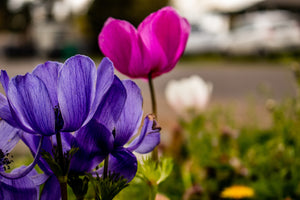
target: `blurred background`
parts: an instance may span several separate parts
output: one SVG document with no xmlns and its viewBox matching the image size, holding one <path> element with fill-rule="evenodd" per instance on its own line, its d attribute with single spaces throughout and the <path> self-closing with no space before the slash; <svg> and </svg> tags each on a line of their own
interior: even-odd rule
<svg viewBox="0 0 300 200">
<path fill-rule="evenodd" d="M 136 25 L 142 21 L 148 14 L 157 10 L 168 3 L 163 0 L 147 0 L 143 1 L 133 0 L 99 0 L 78 0 L 74 1 L 70 0 L 2 0 L 0 7 L 0 47 L 1 55 L 8 57 L 20 57 L 39 56 L 57 58 L 66 58 L 76 53 L 93 54 L 99 54 L 99 48 L 97 42 L 97 37 L 106 19 L 111 16 L 116 18 L 125 19 Z"/>
<path fill-rule="evenodd" d="M 155 82 L 157 93 L 159 114 L 162 125 L 166 125 L 165 131 L 168 131 L 172 124 L 176 124 L 174 112 L 165 99 L 165 89 L 168 82 L 173 79 L 178 79 L 192 75 L 199 75 L 214 86 L 209 105 L 233 105 L 238 111 L 237 116 L 239 120 L 250 102 L 257 101 L 254 105 L 262 114 L 265 101 L 268 98 L 281 99 L 296 95 L 296 85 L 290 68 L 300 55 L 300 1 L 296 0 L 199 0 L 70 0 L 0 0 L 0 68 L 7 70 L 9 75 L 23 74 L 32 70 L 35 66 L 48 60 L 58 60 L 62 62 L 69 57 L 78 53 L 91 56 L 98 65 L 102 56 L 98 46 L 98 36 L 105 21 L 109 17 L 127 20 L 137 27 L 140 22 L 149 14 L 167 5 L 173 6 L 181 15 L 187 18 L 191 25 L 192 29 L 184 54 L 176 68 L 169 73 L 157 78 Z M 151 103 L 147 84 L 140 80 L 135 80 L 141 88 L 144 98 L 144 107 L 145 113 L 151 112 Z M 120 75 L 123 79 L 128 77 Z"/>
<path fill-rule="evenodd" d="M 129 21 L 136 26 L 149 14 L 166 5 L 171 5 L 182 15 L 188 19 L 192 26 L 192 31 L 186 49 L 185 55 L 213 54 L 224 55 L 262 55 L 287 52 L 299 55 L 300 43 L 300 2 L 296 0 L 248 0 L 242 1 L 234 0 L 120 0 L 44 0 L 1 0 L 0 11 L 0 55 L 6 57 L 22 57 L 37 56 L 61 58 L 65 58 L 76 53 L 99 54 L 99 49 L 97 43 L 97 37 L 106 19 L 111 16 Z"/>
<path fill-rule="evenodd" d="M 209 105 L 221 104 L 227 106 L 232 105 L 239 111 L 238 118 L 242 115 L 249 103 L 255 99 L 255 107 L 261 112 L 267 98 L 281 99 L 296 95 L 296 84 L 290 68 L 300 56 L 300 1 L 296 0 L 199 0 L 62 0 L 0 0 L 0 68 L 7 70 L 9 75 L 23 74 L 30 71 L 38 64 L 50 60 L 58 60 L 63 62 L 69 57 L 78 53 L 91 56 L 98 65 L 102 56 L 97 39 L 103 25 L 108 17 L 112 17 L 127 20 L 136 26 L 149 14 L 167 5 L 173 6 L 181 15 L 187 18 L 191 25 L 192 29 L 184 54 L 176 68 L 169 73 L 156 79 L 155 86 L 157 90 L 158 106 L 162 124 L 167 126 L 166 130 L 175 123 L 176 116 L 165 98 L 165 89 L 168 82 L 173 79 L 178 79 L 192 75 L 199 75 L 214 86 Z M 144 81 L 136 80 L 142 91 L 144 98 L 144 107 L 145 113 L 151 112 L 148 86 Z M 126 77 L 119 74 L 122 79 Z"/>
</svg>

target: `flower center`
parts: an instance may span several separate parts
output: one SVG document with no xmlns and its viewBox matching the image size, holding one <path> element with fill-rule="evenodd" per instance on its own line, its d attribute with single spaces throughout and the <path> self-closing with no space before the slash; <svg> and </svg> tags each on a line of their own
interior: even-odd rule
<svg viewBox="0 0 300 200">
<path fill-rule="evenodd" d="M 113 136 L 115 139 L 116 133 L 115 127 L 112 131 Z"/>
<path fill-rule="evenodd" d="M 5 171 L 10 169 L 10 166 L 9 166 L 13 161 L 13 160 L 9 158 L 13 158 L 13 156 L 10 156 L 9 153 L 5 152 L 5 154 L 0 148 L 0 166 L 3 168 L 1 169 L 0 170 L 4 170 Z"/>
</svg>

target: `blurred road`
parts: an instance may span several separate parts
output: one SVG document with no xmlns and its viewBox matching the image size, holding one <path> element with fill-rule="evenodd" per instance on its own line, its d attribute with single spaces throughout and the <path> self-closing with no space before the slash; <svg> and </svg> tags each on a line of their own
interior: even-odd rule
<svg viewBox="0 0 300 200">
<path fill-rule="evenodd" d="M 211 82 L 213 85 L 212 97 L 208 107 L 216 105 L 232 108 L 236 111 L 236 119 L 242 119 L 250 109 L 258 114 L 262 119 L 261 123 L 265 122 L 265 116 L 267 112 L 265 108 L 265 103 L 267 99 L 271 98 L 275 100 L 281 100 L 296 95 L 296 84 L 293 75 L 288 66 L 262 63 L 253 65 L 254 64 L 236 63 L 201 63 L 191 62 L 185 63 L 181 62 L 176 66 L 174 70 L 169 73 L 159 77 L 154 80 L 154 86 L 156 90 L 158 102 L 158 113 L 159 121 L 163 127 L 166 126 L 167 130 L 176 124 L 177 117 L 175 112 L 169 107 L 165 99 L 165 89 L 168 82 L 172 79 L 176 79 L 176 80 L 193 75 L 198 75 L 206 81 Z M 146 113 L 151 112 L 151 105 L 148 85 L 145 81 L 138 80 L 137 83 L 142 89 L 145 104 L 144 109 Z"/>
<path fill-rule="evenodd" d="M 213 83 L 213 89 L 212 98 L 209 106 L 215 105 L 230 106 L 239 109 L 237 114 L 242 116 L 245 112 L 245 108 L 251 101 L 255 101 L 255 108 L 259 112 L 263 113 L 264 102 L 268 98 L 279 100 L 296 95 L 296 84 L 292 73 L 288 67 L 282 64 L 266 63 L 257 63 L 257 64 L 221 62 L 216 63 L 190 62 L 181 62 L 176 66 L 174 70 L 167 74 L 160 76 L 154 80 L 154 85 L 158 102 L 158 113 L 159 121 L 164 131 L 168 132 L 176 122 L 177 117 L 175 112 L 169 107 L 165 99 L 165 88 L 167 83 L 172 79 L 179 79 L 193 75 L 200 75 L 204 80 Z M 20 59 L 14 60 L 0 59 L 0 68 L 6 70 L 11 77 L 17 74 L 24 74 L 31 71 L 36 65 L 45 61 L 41 59 Z M 151 112 L 151 105 L 149 91 L 147 82 L 140 80 L 135 80 L 142 90 L 144 101 L 144 110 L 146 114 Z M 116 72 L 121 79 L 126 79 L 127 77 Z M 100 61 L 96 61 L 97 66 Z"/>
</svg>

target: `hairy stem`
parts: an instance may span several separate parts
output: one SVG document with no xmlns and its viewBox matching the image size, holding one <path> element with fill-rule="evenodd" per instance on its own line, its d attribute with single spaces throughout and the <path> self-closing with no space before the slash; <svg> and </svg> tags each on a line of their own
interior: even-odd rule
<svg viewBox="0 0 300 200">
<path fill-rule="evenodd" d="M 148 80 L 150 92 L 151 97 L 152 109 L 153 114 L 157 117 L 157 109 L 156 100 L 154 88 L 153 82 L 152 75 L 150 72 L 148 75 Z"/>
<path fill-rule="evenodd" d="M 157 119 L 157 107 L 155 93 L 153 82 L 151 71 L 148 75 L 148 80 L 150 92 L 151 98 L 152 108 L 152 112 Z M 152 158 L 154 161 L 158 161 L 158 152 L 157 147 L 153 150 L 152 154 Z"/>
<path fill-rule="evenodd" d="M 67 174 L 66 165 L 63 152 L 62 143 L 60 132 L 57 132 L 56 135 L 57 144 L 58 154 L 58 162 L 64 173 L 66 172 Z M 62 200 L 66 200 L 68 199 L 67 190 L 67 178 L 64 178 L 68 176 L 65 174 L 63 175 L 65 176 L 62 178 L 57 177 L 60 183 L 61 194 Z"/>
<path fill-rule="evenodd" d="M 149 198 L 147 199 L 151 200 L 155 200 L 157 192 L 157 187 L 155 185 L 151 184 L 149 184 Z"/>
<path fill-rule="evenodd" d="M 103 175 L 103 179 L 107 178 L 108 174 L 108 166 L 109 156 L 107 156 L 104 161 L 104 166 Z"/>
</svg>

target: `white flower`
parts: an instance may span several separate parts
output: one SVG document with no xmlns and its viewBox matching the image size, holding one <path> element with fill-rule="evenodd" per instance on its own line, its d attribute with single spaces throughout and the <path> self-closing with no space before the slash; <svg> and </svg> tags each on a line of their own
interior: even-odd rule
<svg viewBox="0 0 300 200">
<path fill-rule="evenodd" d="M 211 95 L 213 87 L 211 83 L 206 83 L 200 76 L 193 75 L 193 76 L 176 81 L 172 79 L 167 85 L 165 93 L 166 93 L 166 99 L 169 104 L 176 112 L 181 113 L 190 110 L 197 111 L 195 112 L 203 111 L 207 105 Z"/>
</svg>

